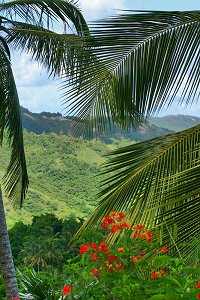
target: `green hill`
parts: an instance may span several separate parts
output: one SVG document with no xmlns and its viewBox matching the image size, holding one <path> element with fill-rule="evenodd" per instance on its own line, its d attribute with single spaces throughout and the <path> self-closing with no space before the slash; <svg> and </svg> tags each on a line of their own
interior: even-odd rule
<svg viewBox="0 0 200 300">
<path fill-rule="evenodd" d="M 68 117 L 64 117 L 59 113 L 41 112 L 43 113 L 32 113 L 25 108 L 22 107 L 22 120 L 23 126 L 26 130 L 30 132 L 34 132 L 38 134 L 44 133 L 48 133 L 53 132 L 58 134 L 61 132 L 67 135 L 72 136 L 77 136 L 77 132 L 74 132 L 75 122 L 72 118 Z M 128 139 L 137 141 L 141 141 L 150 139 L 159 136 L 165 135 L 171 133 L 172 131 L 168 129 L 163 129 L 161 125 L 159 127 L 149 123 L 145 123 L 140 126 L 138 130 L 134 131 L 129 130 L 127 131 L 123 131 L 116 127 L 113 127 L 112 130 L 105 135 L 101 137 L 101 140 L 106 143 L 112 143 L 113 139 L 119 140 L 122 139 Z M 81 132 L 78 136 L 82 136 Z"/>
<path fill-rule="evenodd" d="M 108 151 L 117 147 L 121 147 L 133 142 L 133 140 L 143 140 L 152 138 L 156 136 L 163 135 L 170 132 L 168 129 L 163 129 L 153 124 L 145 124 L 141 125 L 138 131 L 134 132 L 129 131 L 123 132 L 116 128 L 113 128 L 109 135 L 102 138 L 103 141 L 97 140 L 86 140 L 72 136 L 72 125 L 71 118 L 65 118 L 59 113 L 55 114 L 44 112 L 40 114 L 32 113 L 22 107 L 23 124 L 26 129 L 24 135 L 28 169 L 30 181 L 29 190 L 22 210 L 15 208 L 5 199 L 6 213 L 8 217 L 8 223 L 10 227 L 17 221 L 21 220 L 27 223 L 30 222 L 33 215 L 39 215 L 43 213 L 55 213 L 57 217 L 64 218 L 70 215 L 82 217 L 87 217 L 94 208 L 98 200 L 96 195 L 99 191 L 100 182 L 103 178 L 100 174 L 100 168 L 105 159 L 105 155 Z M 169 116 L 162 118 L 154 118 L 154 123 L 158 125 L 167 126 L 177 130 L 186 126 L 190 126 L 195 125 L 199 118 L 186 116 L 185 120 L 183 116 L 179 116 L 180 124 L 176 123 L 174 117 Z M 4 172 L 9 160 L 9 152 L 5 144 L 1 150 L 0 161 L 0 176 L 3 176 Z"/>
<path fill-rule="evenodd" d="M 85 217 L 89 215 L 97 202 L 96 194 L 99 192 L 100 181 L 104 178 L 96 176 L 100 173 L 100 166 L 105 160 L 104 155 L 111 149 L 131 143 L 123 140 L 114 142 L 111 144 L 107 145 L 97 140 L 86 141 L 81 138 L 70 137 L 62 134 L 59 135 L 54 133 L 46 134 L 44 133 L 39 135 L 25 131 L 24 135 L 24 139 L 30 183 L 28 193 L 22 210 L 15 208 L 6 201 L 6 213 L 8 217 L 9 226 L 20 220 L 30 223 L 32 215 L 39 215 L 43 213 L 55 213 L 56 216 L 64 218 L 70 215 Z M 9 157 L 9 151 L 5 145 L 2 149 L 0 159 L 0 175 L 3 176 L 4 171 L 8 163 Z"/>
<path fill-rule="evenodd" d="M 150 124 L 155 125 L 155 126 L 165 128 L 174 131 L 180 131 L 194 126 L 200 124 L 200 118 L 198 117 L 186 115 L 168 115 L 170 116 L 160 117 L 156 117 L 150 118 Z"/>
</svg>

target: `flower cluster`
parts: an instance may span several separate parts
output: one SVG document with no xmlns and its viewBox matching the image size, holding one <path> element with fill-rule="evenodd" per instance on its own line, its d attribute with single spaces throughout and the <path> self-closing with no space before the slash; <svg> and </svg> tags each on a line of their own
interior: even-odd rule
<svg viewBox="0 0 200 300">
<path fill-rule="evenodd" d="M 121 271 L 122 269 L 121 263 L 119 262 L 120 258 L 116 255 L 111 254 L 109 249 L 105 241 L 103 241 L 98 245 L 97 243 L 93 242 L 90 244 L 84 244 L 80 246 L 79 254 L 80 253 L 81 254 L 88 253 L 91 261 L 93 263 L 97 262 L 97 263 L 101 261 L 101 266 L 99 267 L 94 267 L 91 272 L 94 275 L 99 279 L 100 277 L 99 271 L 106 269 L 107 273 L 109 273 L 112 271 Z M 124 252 L 124 248 L 119 248 L 117 252 L 122 253 Z"/>
<path fill-rule="evenodd" d="M 133 238 L 137 239 L 136 238 L 144 239 L 148 242 L 152 242 L 152 241 L 155 236 L 153 236 L 150 230 L 144 231 L 145 227 L 146 226 L 140 225 L 134 225 L 132 228 L 133 232 L 134 230 L 133 237 Z"/>
<path fill-rule="evenodd" d="M 12 300 L 20 300 L 20 297 L 18 296 L 14 296 L 13 295 Z"/>
<path fill-rule="evenodd" d="M 112 234 L 118 231 L 129 228 L 129 226 L 125 220 L 124 221 L 125 217 L 124 213 L 120 212 L 119 213 L 115 212 L 111 212 L 110 214 L 104 217 L 102 221 L 102 225 L 104 230 L 110 230 L 110 234 L 111 232 Z"/>
<path fill-rule="evenodd" d="M 108 247 L 107 249 L 106 242 L 104 241 L 100 243 L 99 246 L 94 242 L 93 242 L 90 244 L 84 244 L 80 246 L 80 248 L 79 253 L 81 254 L 85 253 L 90 250 L 95 251 L 99 251 L 104 252 L 106 253 L 110 251 L 110 250 Z M 95 255 L 92 256 L 95 257 Z M 94 252 L 93 254 L 95 254 Z"/>
<path fill-rule="evenodd" d="M 131 228 L 126 221 L 126 217 L 124 213 L 120 212 L 112 212 L 103 218 L 102 223 L 103 229 L 112 234 L 120 230 L 127 229 L 133 231 L 133 239 L 141 239 L 141 243 L 137 244 L 137 246 L 135 249 L 135 243 L 132 239 L 132 246 L 128 241 L 128 247 L 119 247 L 116 249 L 110 249 L 105 241 L 98 243 L 94 242 L 80 245 L 79 253 L 82 254 L 88 253 L 87 258 L 94 264 L 91 273 L 99 280 L 101 276 L 100 274 L 110 274 L 111 272 L 115 272 L 122 271 L 130 267 L 142 259 L 145 253 L 149 248 L 146 243 L 152 242 L 155 237 L 150 230 L 143 225 L 135 225 Z M 166 274 L 166 271 L 160 270 L 161 271 L 151 272 L 151 278 L 153 279 Z M 169 252 L 168 248 L 162 245 L 161 252 L 165 253 Z"/>
<path fill-rule="evenodd" d="M 151 278 L 154 279 L 157 277 L 159 277 L 165 275 L 166 275 L 166 271 L 164 270 L 158 270 L 160 271 L 152 272 L 151 274 Z"/>
<path fill-rule="evenodd" d="M 80 255 L 84 255 L 80 261 L 81 268 L 84 267 L 83 276 L 85 282 L 89 282 L 90 287 L 97 287 L 101 294 L 101 287 L 105 287 L 106 292 L 108 290 L 112 292 L 112 286 L 117 294 L 116 284 L 120 286 L 121 281 L 124 285 L 124 278 L 127 278 L 128 283 L 138 279 L 137 273 L 143 274 L 142 278 L 146 278 L 154 295 L 154 288 L 157 289 L 157 287 L 165 289 L 166 282 L 170 276 L 174 276 L 176 279 L 176 274 L 170 266 L 173 262 L 172 251 L 167 245 L 160 245 L 156 238 L 159 228 L 160 227 L 149 228 L 141 224 L 132 225 L 130 226 L 124 213 L 120 212 L 111 212 L 110 214 L 105 216 L 102 221 L 102 227 L 100 231 L 100 235 L 94 235 L 96 239 L 81 245 L 79 251 Z M 66 286 L 63 290 L 63 298 L 71 292 L 72 286 Z M 191 290 L 192 295 L 194 295 L 194 290 L 200 289 L 200 281 L 197 281 L 197 285 L 193 284 L 193 290 Z M 159 256 L 166 254 L 166 256 L 157 258 L 151 253 L 155 254 L 155 246 L 161 250 L 157 252 Z M 123 230 L 122 235 L 118 239 L 118 235 L 114 236 L 112 234 Z M 107 243 L 115 238 L 116 243 L 112 244 Z M 75 284 L 73 284 L 74 294 L 76 293 Z M 198 293 L 197 298 L 200 299 L 200 293 Z M 189 281 L 188 286 L 191 285 L 191 281 Z M 169 261 L 167 258 L 169 252 Z M 190 292 L 188 288 L 187 293 Z M 87 292 L 87 286 L 85 290 Z M 15 300 L 19 299 L 11 299 Z"/>
</svg>

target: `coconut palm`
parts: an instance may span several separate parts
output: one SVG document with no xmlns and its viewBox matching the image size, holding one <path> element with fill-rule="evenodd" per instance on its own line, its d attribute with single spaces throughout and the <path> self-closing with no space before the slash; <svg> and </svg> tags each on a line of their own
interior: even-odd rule
<svg viewBox="0 0 200 300">
<path fill-rule="evenodd" d="M 69 92 L 71 104 L 71 111 L 81 118 L 93 118 L 92 127 L 100 131 L 106 129 L 107 125 L 117 124 L 124 128 L 135 125 L 165 107 L 170 106 L 179 95 L 179 105 L 191 105 L 199 98 L 199 76 L 200 58 L 199 53 L 200 11 L 194 11 L 186 12 L 132 12 L 95 23 L 91 31 L 93 38 L 91 42 L 98 60 L 88 66 L 84 79 L 78 74 L 68 85 L 74 88 Z M 200 238 L 200 221 L 199 217 L 200 193 L 200 125 L 184 131 L 130 146 L 113 152 L 106 167 L 106 173 L 114 172 L 109 179 L 105 182 L 106 186 L 101 194 L 102 198 L 95 212 L 85 226 L 98 222 L 106 214 L 114 210 L 126 212 L 132 224 L 144 224 L 150 226 L 158 224 L 163 228 L 163 243 L 170 243 L 175 249 L 186 256 L 195 249 L 195 244 L 183 244 L 191 238 Z"/>
<path fill-rule="evenodd" d="M 21 204 L 25 197 L 28 186 L 28 179 L 23 141 L 23 134 L 21 120 L 19 101 L 11 64 L 10 48 L 19 49 L 26 51 L 44 67 L 54 76 L 64 73 L 69 75 L 75 67 L 78 70 L 78 56 L 82 55 L 80 49 L 82 46 L 82 37 L 89 34 L 88 28 L 84 19 L 75 1 L 55 0 L 51 1 L 47 0 L 18 0 L 10 2 L 0 1 L 0 67 L 0 142 L 2 145 L 3 137 L 7 138 L 11 149 L 11 155 L 10 162 L 3 180 L 3 184 L 4 190 L 10 199 L 14 199 Z M 18 290 L 17 285 L 10 247 L 5 218 L 2 195 L 0 190 L 0 262 L 1 272 L 3 276 L 6 294 L 6 299 L 10 300 L 18 296 Z M 54 31 L 52 25 L 58 29 L 59 34 Z M 62 31 L 57 25 L 62 24 Z M 70 29 L 67 34 L 68 27 Z"/>
</svg>

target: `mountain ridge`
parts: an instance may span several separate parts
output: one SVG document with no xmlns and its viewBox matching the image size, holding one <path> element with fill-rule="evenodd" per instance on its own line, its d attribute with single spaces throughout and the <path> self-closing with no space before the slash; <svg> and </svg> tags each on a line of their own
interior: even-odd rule
<svg viewBox="0 0 200 300">
<path fill-rule="evenodd" d="M 150 117 L 146 123 L 141 124 L 137 130 L 128 130 L 124 131 L 115 126 L 112 127 L 110 131 L 98 138 L 107 144 L 112 143 L 113 139 L 119 140 L 124 139 L 139 141 L 149 140 L 158 136 L 169 134 L 173 132 L 180 131 L 196 125 L 200 123 L 200 118 L 194 116 L 184 115 L 170 115 L 162 117 Z M 30 112 L 27 108 L 21 107 L 22 115 L 22 122 L 24 129 L 30 132 L 35 132 L 36 134 L 49 133 L 53 132 L 57 134 L 63 133 L 69 136 L 80 137 L 84 136 L 87 140 L 87 134 L 79 133 L 80 134 L 74 133 L 74 127 L 75 123 L 74 118 L 70 117 L 65 117 L 60 113 L 52 113 L 48 112 L 34 113 Z"/>
</svg>

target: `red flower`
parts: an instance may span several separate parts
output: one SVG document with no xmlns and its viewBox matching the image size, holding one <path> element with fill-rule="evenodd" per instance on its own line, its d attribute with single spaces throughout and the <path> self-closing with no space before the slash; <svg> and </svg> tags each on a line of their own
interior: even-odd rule
<svg viewBox="0 0 200 300">
<path fill-rule="evenodd" d="M 147 231 L 147 236 L 146 240 L 147 242 L 151 242 L 154 237 L 151 233 L 150 231 L 151 230 Z"/>
<path fill-rule="evenodd" d="M 113 223 L 115 222 L 114 219 L 109 216 L 105 216 L 102 221 L 102 223 L 114 224 Z"/>
<path fill-rule="evenodd" d="M 110 212 L 110 216 L 113 217 L 119 216 L 118 215 L 118 213 L 114 212 Z"/>
<path fill-rule="evenodd" d="M 125 222 L 120 224 L 120 229 L 130 228 L 129 227 L 129 225 Z"/>
<path fill-rule="evenodd" d="M 137 256 L 138 257 L 132 256 L 131 259 L 132 262 L 134 263 L 139 260 L 139 257 Z"/>
<path fill-rule="evenodd" d="M 111 255 L 113 254 L 108 254 L 108 260 L 111 262 L 115 261 L 119 258 L 116 256 Z"/>
<path fill-rule="evenodd" d="M 138 225 L 134 224 L 136 225 L 132 226 L 132 230 L 134 230 L 138 229 L 139 231 L 144 229 L 146 227 L 142 225 Z"/>
<path fill-rule="evenodd" d="M 95 251 L 96 249 L 97 251 L 98 247 L 95 243 L 96 242 L 92 242 L 90 245 L 90 248 Z"/>
<path fill-rule="evenodd" d="M 140 233 L 135 232 L 133 236 L 135 238 L 136 238 L 140 237 Z"/>
<path fill-rule="evenodd" d="M 105 216 L 102 221 L 103 229 L 106 230 L 108 229 L 108 225 L 115 223 L 115 220 L 109 216 Z"/>
<path fill-rule="evenodd" d="M 117 231 L 121 230 L 120 226 L 119 226 L 115 224 L 114 224 L 111 229 L 110 231 L 111 233 L 115 233 Z"/>
<path fill-rule="evenodd" d="M 118 214 L 118 218 L 117 216 L 116 221 L 119 221 L 117 222 L 123 221 L 121 220 L 125 218 L 125 214 L 121 212 Z"/>
<path fill-rule="evenodd" d="M 13 295 L 12 300 L 20 300 L 20 297 L 18 296 L 14 296 Z"/>
<path fill-rule="evenodd" d="M 168 248 L 165 246 L 163 246 L 161 250 L 161 251 L 165 253 L 169 252 Z"/>
<path fill-rule="evenodd" d="M 107 224 L 105 223 L 101 224 L 103 225 L 103 230 L 107 230 L 108 228 Z"/>
<path fill-rule="evenodd" d="M 86 252 L 89 246 L 89 244 L 83 244 L 85 245 L 81 245 L 80 248 L 79 253 L 81 254 Z"/>
<path fill-rule="evenodd" d="M 160 271 L 152 272 L 151 274 L 151 278 L 154 279 L 157 277 L 160 277 L 162 275 L 166 275 L 166 271 L 164 270 L 158 270 Z"/>
<path fill-rule="evenodd" d="M 121 212 L 118 214 L 121 219 L 124 219 L 125 218 L 125 214 Z"/>
<path fill-rule="evenodd" d="M 115 263 L 115 267 L 120 271 L 124 271 L 123 270 L 121 263 Z"/>
<path fill-rule="evenodd" d="M 197 285 L 196 288 L 200 288 L 200 282 L 197 281 Z"/>
<path fill-rule="evenodd" d="M 109 252 L 109 249 L 107 247 L 105 242 L 101 242 L 100 245 L 99 250 L 103 252 Z"/>
<path fill-rule="evenodd" d="M 153 271 L 151 274 L 151 278 L 154 279 L 157 277 L 155 273 Z"/>
<path fill-rule="evenodd" d="M 147 238 L 146 241 L 150 243 L 152 240 L 152 238 Z"/>
<path fill-rule="evenodd" d="M 200 299 L 200 292 L 197 296 L 198 299 Z"/>
<path fill-rule="evenodd" d="M 97 274 L 98 269 L 97 268 L 93 268 L 92 270 L 92 274 L 95 275 Z"/>
<path fill-rule="evenodd" d="M 137 229 L 140 230 L 144 229 L 145 227 L 142 225 L 137 225 Z"/>
<path fill-rule="evenodd" d="M 124 248 L 123 247 L 119 247 L 121 248 L 118 248 L 118 252 L 123 253 L 124 252 Z"/>
<path fill-rule="evenodd" d="M 92 271 L 93 276 L 94 274 L 99 280 L 100 277 L 100 273 L 99 275 L 97 271 L 99 270 L 97 268 L 93 268 Z"/>
<path fill-rule="evenodd" d="M 68 286 L 70 285 L 66 286 L 63 288 L 63 294 L 64 296 L 70 293 L 72 289 L 72 286 Z"/>
<path fill-rule="evenodd" d="M 96 253 L 92 253 L 90 257 L 91 257 L 91 261 L 93 262 L 98 261 L 100 260 L 100 256 L 99 258 Z"/>
<path fill-rule="evenodd" d="M 137 229 L 137 225 L 133 225 L 135 226 L 132 226 L 132 230 L 133 230 Z"/>
</svg>

